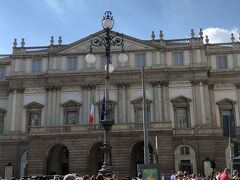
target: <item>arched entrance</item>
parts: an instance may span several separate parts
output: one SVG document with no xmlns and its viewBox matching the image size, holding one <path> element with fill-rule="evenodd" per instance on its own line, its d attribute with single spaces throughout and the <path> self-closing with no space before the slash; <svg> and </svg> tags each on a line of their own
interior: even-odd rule
<svg viewBox="0 0 240 180">
<path fill-rule="evenodd" d="M 56 174 L 61 175 L 63 175 L 68 174 L 69 170 L 69 153 L 68 149 L 64 146 L 60 144 L 58 144 L 51 148 L 48 154 L 47 161 L 47 174 L 52 175 Z"/>
<path fill-rule="evenodd" d="M 131 176 L 133 177 L 137 175 L 137 164 L 144 164 L 144 142 L 140 142 L 136 143 L 132 148 L 131 153 Z M 149 153 L 150 163 L 153 163 L 153 149 L 151 145 L 149 145 Z"/>
<path fill-rule="evenodd" d="M 178 171 L 186 171 L 191 174 L 192 173 L 197 171 L 196 162 L 196 158 L 195 151 L 191 146 L 187 145 L 181 145 L 177 147 L 174 152 L 175 166 L 175 170 Z"/>
<path fill-rule="evenodd" d="M 103 153 L 101 149 L 102 143 L 98 142 L 99 143 L 94 144 L 90 150 L 89 153 L 89 159 L 88 164 L 89 174 L 92 174 L 97 175 L 98 172 L 101 168 L 103 164 Z"/>
</svg>

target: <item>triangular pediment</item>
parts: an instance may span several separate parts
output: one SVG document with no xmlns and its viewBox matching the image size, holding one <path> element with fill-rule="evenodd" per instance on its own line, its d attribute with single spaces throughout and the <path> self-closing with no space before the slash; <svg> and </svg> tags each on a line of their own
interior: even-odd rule
<svg viewBox="0 0 240 180">
<path fill-rule="evenodd" d="M 79 107 L 81 104 L 80 103 L 73 100 L 70 100 L 65 102 L 61 105 L 64 107 Z"/>
<path fill-rule="evenodd" d="M 63 47 L 54 51 L 53 54 L 84 54 L 89 53 L 91 41 L 91 39 L 97 38 L 96 37 L 104 35 L 104 31 L 100 31 L 96 33 L 79 40 Z M 138 39 L 127 35 L 123 35 L 124 37 L 124 50 L 129 51 L 135 51 L 142 50 L 147 51 L 145 50 L 150 50 L 158 48 L 158 46 L 156 45 L 143 40 Z M 94 47 L 93 45 L 92 49 L 93 47 L 92 51 L 95 53 L 104 53 L 105 51 L 104 47 Z M 122 50 L 121 46 L 111 46 L 111 51 L 114 52 L 119 52 Z M 115 35 L 118 33 L 113 31 L 112 30 L 112 34 Z"/>
<path fill-rule="evenodd" d="M 217 102 L 216 103 L 216 104 L 221 105 L 229 105 L 236 104 L 236 102 L 235 101 L 228 98 L 225 98 Z"/>
<path fill-rule="evenodd" d="M 44 106 L 41 104 L 37 102 L 32 102 L 24 106 L 26 109 L 42 109 Z"/>
<path fill-rule="evenodd" d="M 132 100 L 133 105 L 134 104 L 138 104 L 142 103 L 143 99 L 144 98 L 140 97 L 139 98 Z M 146 99 L 146 103 L 150 103 L 153 101 L 147 98 Z"/>
</svg>

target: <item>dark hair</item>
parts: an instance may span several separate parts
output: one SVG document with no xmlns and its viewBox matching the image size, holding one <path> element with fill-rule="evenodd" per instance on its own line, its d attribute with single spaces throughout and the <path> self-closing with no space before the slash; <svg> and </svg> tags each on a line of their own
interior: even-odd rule
<svg viewBox="0 0 240 180">
<path fill-rule="evenodd" d="M 138 173 L 138 178 L 142 178 L 142 173 Z"/>
<path fill-rule="evenodd" d="M 96 180 L 104 180 L 103 175 L 99 174 L 96 178 Z"/>
</svg>

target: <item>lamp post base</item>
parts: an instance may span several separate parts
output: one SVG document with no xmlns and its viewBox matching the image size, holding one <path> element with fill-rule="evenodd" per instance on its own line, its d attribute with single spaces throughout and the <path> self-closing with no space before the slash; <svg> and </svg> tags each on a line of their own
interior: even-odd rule
<svg viewBox="0 0 240 180">
<path fill-rule="evenodd" d="M 104 162 L 103 166 L 102 167 L 99 171 L 101 174 L 105 175 L 109 173 L 112 173 L 112 166 Z"/>
</svg>

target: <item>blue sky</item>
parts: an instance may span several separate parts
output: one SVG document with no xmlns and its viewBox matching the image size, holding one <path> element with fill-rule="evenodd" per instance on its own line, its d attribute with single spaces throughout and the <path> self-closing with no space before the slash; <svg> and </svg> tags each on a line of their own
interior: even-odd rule
<svg viewBox="0 0 240 180">
<path fill-rule="evenodd" d="M 185 38 L 190 36 L 190 31 L 193 27 L 197 36 L 200 27 L 203 29 L 205 35 L 209 35 L 210 43 L 219 42 L 230 42 L 230 33 L 234 32 L 236 40 L 239 41 L 240 25 L 239 21 L 240 15 L 239 10 L 240 4 L 240 0 L 149 0 L 0 0 L 0 54 L 12 53 L 12 45 L 14 37 L 18 39 L 18 45 L 20 44 L 21 38 L 25 38 L 26 46 L 32 46 L 49 45 L 50 36 L 54 36 L 56 43 L 58 36 L 62 36 L 63 44 L 67 44 L 76 41 L 102 29 L 101 22 L 103 14 L 107 10 L 112 11 L 115 21 L 114 30 L 140 39 L 150 39 L 151 35 L 151 31 L 155 31 L 156 38 L 159 38 L 159 31 L 163 30 L 165 39 Z"/>
</svg>

